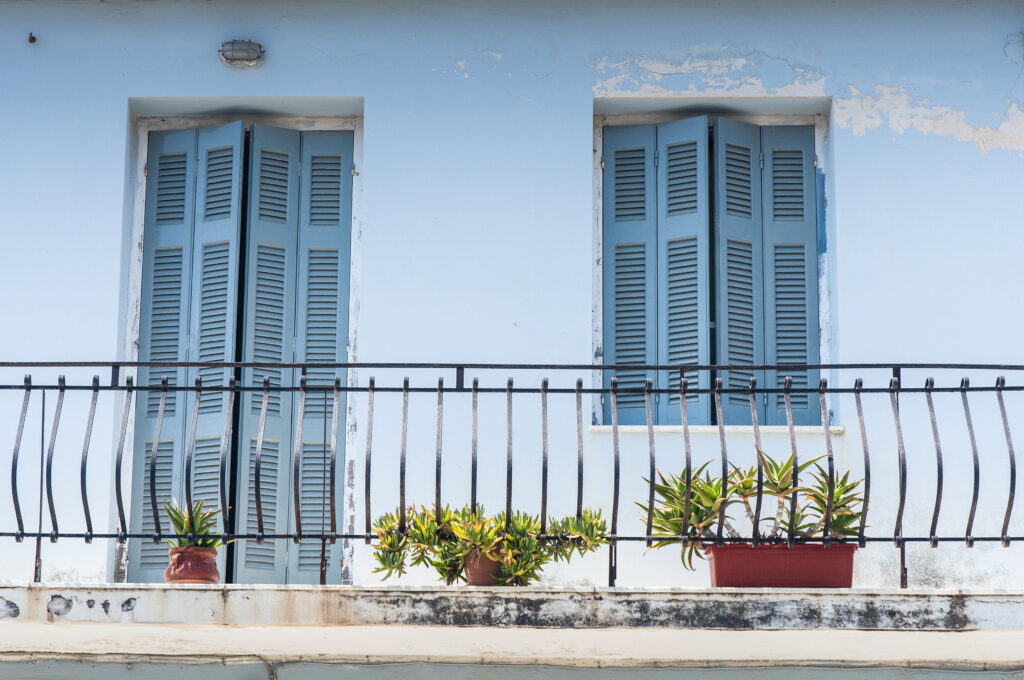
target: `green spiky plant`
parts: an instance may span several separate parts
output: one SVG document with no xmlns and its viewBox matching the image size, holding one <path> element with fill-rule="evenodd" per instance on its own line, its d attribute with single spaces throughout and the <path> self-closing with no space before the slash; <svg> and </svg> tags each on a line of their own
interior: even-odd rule
<svg viewBox="0 0 1024 680">
<path fill-rule="evenodd" d="M 545 536 L 541 534 L 539 516 L 515 511 L 506 526 L 505 513 L 488 516 L 481 505 L 473 509 L 468 506 L 453 510 L 446 506 L 437 511 L 433 507 L 407 508 L 405 532 L 401 531 L 399 511 L 379 516 L 372 527 L 378 538 L 375 554 L 378 566 L 373 573 L 382 573 L 384 579 L 405 574 L 408 566 L 426 565 L 434 569 L 447 586 L 465 580 L 465 563 L 470 556 L 499 561 L 497 583 L 509 585 L 527 585 L 537 580 L 543 567 L 551 561 L 568 561 L 575 555 L 581 556 L 608 543 L 608 531 L 600 511 L 584 510 L 580 517 L 550 518 Z"/>
<path fill-rule="evenodd" d="M 740 538 L 730 511 L 735 505 L 743 506 L 747 521 L 754 522 L 757 490 L 757 468 L 733 466 L 727 477 L 727 489 L 724 499 L 722 493 L 722 478 L 707 471 L 708 462 L 692 470 L 689 498 L 687 503 L 685 476 L 658 472 L 652 522 L 653 548 L 681 545 L 681 561 L 687 570 L 694 570 L 694 558 L 703 559 L 706 545 L 716 539 L 720 513 L 724 505 L 723 530 L 731 538 Z M 771 527 L 761 535 L 765 540 L 775 541 L 790 534 L 803 539 L 821 538 L 824 534 L 828 489 L 828 473 L 817 463 L 823 456 L 796 465 L 794 454 L 783 460 L 777 461 L 761 451 L 756 451 L 762 465 L 762 498 L 775 498 L 776 505 L 773 517 L 758 518 L 758 523 L 768 523 Z M 850 471 L 835 476 L 828 536 L 839 539 L 858 535 L 862 507 L 861 480 L 850 480 Z M 802 480 L 802 474 L 813 465 L 815 469 L 807 486 L 793 486 L 794 477 Z M 636 503 L 645 521 L 649 510 L 647 503 Z M 679 541 L 683 533 L 683 518 L 688 516 L 686 542 Z M 796 497 L 795 513 L 791 504 Z"/>
<path fill-rule="evenodd" d="M 192 512 L 195 524 L 194 528 L 190 526 L 187 509 L 182 509 L 175 498 L 169 502 L 165 499 L 163 503 L 164 509 L 171 526 L 172 533 L 181 538 L 166 538 L 165 542 L 171 547 L 182 547 L 189 546 L 219 548 L 226 544 L 217 534 L 217 520 L 220 510 L 210 510 L 204 509 L 205 500 L 201 499 L 193 503 Z M 191 541 L 187 538 L 191 533 L 194 537 Z"/>
</svg>

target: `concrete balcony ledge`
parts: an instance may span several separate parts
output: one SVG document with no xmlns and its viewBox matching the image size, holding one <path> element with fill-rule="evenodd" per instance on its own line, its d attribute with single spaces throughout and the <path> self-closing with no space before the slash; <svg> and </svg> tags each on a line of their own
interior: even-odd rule
<svg viewBox="0 0 1024 680">
<path fill-rule="evenodd" d="M 983 631 L 988 630 L 1024 631 L 1024 592 L 968 591 L 860 590 L 549 588 L 358 586 L 290 586 L 268 585 L 175 586 L 159 584 L 116 584 L 104 585 L 36 584 L 32 585 L 0 585 L 0 628 L 5 636 L 15 623 L 75 622 L 80 623 L 213 624 L 288 626 L 468 626 L 514 628 L 635 628 L 753 630 Z"/>
</svg>

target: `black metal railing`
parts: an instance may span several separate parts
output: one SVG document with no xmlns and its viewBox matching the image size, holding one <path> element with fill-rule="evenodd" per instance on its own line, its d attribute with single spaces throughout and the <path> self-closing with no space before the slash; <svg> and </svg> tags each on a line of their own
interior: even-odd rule
<svg viewBox="0 0 1024 680">
<path fill-rule="evenodd" d="M 720 544 L 731 542 L 854 542 L 863 547 L 872 542 L 890 542 L 901 552 L 901 584 L 906 585 L 906 544 L 963 542 L 967 549 L 982 541 L 1007 546 L 1024 538 L 1011 532 L 1016 480 L 1016 462 L 1005 395 L 1024 392 L 1024 379 L 1008 383 L 1001 373 L 1021 377 L 1023 365 L 955 364 L 890 364 L 880 363 L 760 366 L 637 366 L 453 363 L 260 364 L 256 363 L 0 362 L 0 371 L 105 369 L 111 377 L 105 384 L 96 374 L 89 383 L 69 384 L 62 374 L 55 383 L 39 384 L 30 376 L 0 385 L 0 391 L 22 391 L 10 468 L 10 489 L 14 522 L 0 518 L 0 539 L 82 539 L 110 539 L 122 544 L 131 539 L 159 541 L 172 536 L 160 519 L 154 465 L 149 464 L 149 505 L 155 523 L 153 532 L 129 531 L 123 462 L 131 454 L 128 438 L 138 393 L 160 393 L 153 441 L 157 441 L 171 393 L 228 392 L 219 462 L 219 507 L 228 508 L 232 442 L 238 435 L 236 400 L 247 392 L 259 398 L 259 424 L 254 461 L 255 531 L 223 532 L 222 539 L 373 542 L 374 490 L 374 432 L 375 398 L 387 393 L 401 397 L 397 480 L 401 527 L 406 523 L 410 395 L 436 394 L 433 504 L 442 507 L 445 398 L 456 393 L 469 396 L 470 459 L 469 502 L 476 506 L 481 468 L 478 455 L 480 400 L 505 398 L 505 517 L 512 516 L 516 451 L 512 435 L 521 410 L 513 407 L 520 394 L 540 397 L 539 417 L 541 462 L 539 508 L 545 531 L 551 491 L 549 468 L 549 399 L 565 399 L 575 414 L 576 469 L 573 478 L 575 514 L 583 512 L 585 479 L 595 473 L 610 489 L 609 585 L 615 585 L 618 545 L 629 541 L 652 545 L 654 485 L 658 461 L 652 403 L 661 395 L 679 396 L 683 466 L 688 492 L 695 464 L 687 405 L 690 395 L 709 395 L 713 426 L 717 428 L 723 499 L 731 467 L 722 402 L 730 394 L 749 399 L 753 445 L 760 450 L 763 426 L 758 423 L 758 398 L 762 395 L 782 395 L 790 450 L 799 458 L 791 398 L 800 394 L 816 400 L 826 424 L 838 400 L 852 401 L 857 432 L 863 476 L 862 512 L 856 537 L 806 539 L 790 533 L 775 539 L 763 536 L 759 526 L 764 492 L 761 462 L 757 457 L 755 508 L 749 536 L 726 535 L 723 503 L 712 540 Z M 291 495 L 293 532 L 267 532 L 261 472 L 267 407 L 273 395 L 293 395 L 299 415 L 291 457 L 293 472 Z M 944 488 L 944 456 L 934 395 L 959 394 L 970 453 L 971 496 L 962 534 L 950 535 L 938 531 Z M 329 494 L 325 496 L 327 524 L 312 532 L 303 527 L 299 485 L 299 456 L 304 408 L 312 397 L 332 407 L 323 414 L 330 419 Z M 646 499 L 648 506 L 643 533 L 620 532 L 623 469 L 618 402 L 626 395 L 643 399 L 647 440 Z M 34 394 L 56 395 L 47 446 L 42 484 L 50 521 L 48 530 L 27 528 L 19 492 L 19 462 L 28 411 Z M 903 432 L 908 420 L 899 399 L 923 398 L 934 451 L 935 491 L 930 496 L 931 517 L 927 532 L 905 532 L 910 470 Z M 117 523 L 106 531 L 96 529 L 87 486 L 91 442 L 99 399 L 109 393 L 122 400 L 113 447 L 113 490 Z M 879 417 L 866 418 L 864 401 L 885 400 L 894 437 L 895 499 L 891 534 L 868 533 L 873 479 L 868 426 L 880 428 Z M 353 463 L 362 462 L 363 528 L 344 530 L 339 505 L 339 428 L 343 439 L 346 418 L 359 420 L 365 430 L 365 449 L 340 453 Z M 970 403 L 972 395 L 994 394 L 1007 484 L 982 486 L 982 461 Z M 74 392 L 89 393 L 83 448 L 78 465 L 55 459 L 55 446 L 66 396 Z M 234 368 L 236 375 L 225 385 L 172 385 L 165 376 L 159 384 L 136 385 L 131 375 L 142 368 Z M 67 469 L 78 473 L 85 531 L 62 531 L 54 499 L 54 476 Z M 797 387 L 788 376 L 775 386 L 760 386 L 754 377 L 745 388 L 726 388 L 721 377 L 731 371 L 804 374 L 810 369 L 842 378 L 847 386 L 830 386 L 824 377 L 817 386 Z M 611 469 L 594 472 L 588 466 L 585 424 L 596 424 L 605 398 L 610 408 Z M 678 389 L 656 388 L 651 377 L 641 387 L 623 388 L 613 376 L 606 387 L 586 387 L 588 379 L 601 385 L 601 376 L 641 371 L 650 377 L 665 371 L 679 373 Z M 999 531 L 975 536 L 979 499 L 1005 494 Z M 194 498 L 192 478 L 199 399 L 195 398 L 184 453 L 184 495 L 190 517 Z M 261 384 L 244 385 L 237 379 L 242 369 L 264 367 L 301 373 L 294 385 L 274 386 L 267 377 Z M 927 376 L 917 388 L 902 383 L 907 372 L 993 375 L 989 385 L 972 384 L 966 376 L 958 384 L 940 385 Z M 828 527 L 837 472 L 830 427 L 822 427 L 829 494 L 823 520 Z M 527 387 L 522 377 L 504 379 L 504 384 L 482 384 L 478 376 L 466 384 L 466 371 L 489 374 L 542 374 Z M 313 384 L 304 377 L 315 370 L 347 375 L 329 384 Z M 356 393 L 363 396 L 365 411 L 344 413 L 345 398 Z M 413 385 L 409 377 L 397 376 L 410 373 L 440 376 L 425 385 Z M 887 383 L 868 385 L 855 371 L 886 376 Z M 707 373 L 709 387 L 697 388 L 687 377 Z M 396 375 L 385 385 L 369 374 L 382 372 Z M 919 471 L 928 459 L 914 455 L 914 469 Z M 685 520 L 678 542 L 689 541 Z M 454 386 L 446 385 L 444 376 L 454 373 Z M 987 449 L 996 433 L 986 430 Z M 234 527 L 232 517 L 226 517 L 224 527 Z"/>
</svg>

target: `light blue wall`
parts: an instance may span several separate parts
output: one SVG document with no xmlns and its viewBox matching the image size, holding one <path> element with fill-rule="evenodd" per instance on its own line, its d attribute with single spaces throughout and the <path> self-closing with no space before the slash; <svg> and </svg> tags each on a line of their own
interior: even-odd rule
<svg viewBox="0 0 1024 680">
<path fill-rule="evenodd" d="M 113 359 L 121 341 L 118 330 L 127 247 L 123 235 L 130 97 L 362 96 L 365 116 L 355 337 L 360 361 L 591 362 L 593 355 L 594 190 L 594 97 L 653 97 L 661 107 L 685 106 L 685 97 L 736 98 L 738 108 L 764 107 L 768 97 L 805 97 L 809 109 L 832 97 L 827 140 L 829 350 L 833 361 L 1020 362 L 1024 152 L 1024 8 L 1017 2 L 936 3 L 668 2 L 302 2 L 44 2 L 0 4 L 0 124 L 0 226 L 3 230 L 0 359 Z M 231 37 L 260 40 L 268 51 L 265 64 L 251 71 L 220 64 L 216 48 Z M 97 432 L 95 491 L 105 494 L 109 431 Z M 103 546 L 63 548 L 52 554 L 84 555 L 84 572 L 103 562 Z M 564 449 L 574 455 L 574 416 L 562 409 Z M 6 469 L 12 424 L 0 423 L 0 469 Z M 932 460 L 923 420 L 917 455 L 923 470 Z M 61 502 L 78 518 L 77 480 Z M 494 413 L 496 457 L 502 455 L 502 412 Z M 10 517 L 6 486 L 0 486 L 0 519 Z M 998 430 L 985 454 L 1002 462 Z M 72 459 L 80 436 L 75 428 L 63 453 Z M 25 552 L 18 552 L 18 572 L 0 576 L 24 579 Z M 456 420 L 448 425 L 460 442 L 466 429 Z M 874 450 L 889 456 L 893 447 L 886 438 Z M 4 413 L 15 413 L 16 401 L 3 397 Z M 1003 493 L 1004 479 L 994 472 L 990 482 Z M 859 439 L 845 446 L 859 456 Z"/>
</svg>

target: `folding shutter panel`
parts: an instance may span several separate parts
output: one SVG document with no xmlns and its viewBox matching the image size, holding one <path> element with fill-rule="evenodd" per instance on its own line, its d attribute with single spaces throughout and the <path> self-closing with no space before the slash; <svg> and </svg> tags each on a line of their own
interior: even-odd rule
<svg viewBox="0 0 1024 680">
<path fill-rule="evenodd" d="M 773 126 L 762 128 L 764 168 L 764 197 L 765 343 L 767 364 L 816 364 L 819 360 L 817 270 L 817 212 L 813 126 Z M 800 425 L 817 425 L 822 420 L 817 396 L 804 393 L 791 396 L 794 423 Z M 817 370 L 769 371 L 767 386 L 782 388 L 787 375 L 792 376 L 794 388 L 816 387 L 819 374 Z M 787 422 L 783 395 L 769 395 L 766 423 L 783 425 Z"/>
<path fill-rule="evenodd" d="M 251 141 L 242 357 L 245 362 L 290 362 L 293 358 L 296 265 L 295 260 L 298 208 L 299 132 L 253 124 Z M 287 533 L 289 510 L 289 490 L 293 399 L 289 393 L 272 392 L 268 403 L 260 470 L 260 495 L 264 534 Z M 247 392 L 241 400 L 239 456 L 235 524 L 242 533 L 257 534 L 258 524 L 255 482 L 255 463 L 263 393 Z M 247 583 L 284 583 L 287 548 L 286 541 L 245 539 L 236 544 L 235 581 Z M 268 377 L 272 386 L 292 386 L 292 372 L 270 367 L 242 370 L 242 384 L 259 388 Z"/>
<path fill-rule="evenodd" d="M 717 364 L 755 365 L 764 363 L 762 279 L 762 232 L 761 217 L 760 128 L 719 117 L 715 123 L 715 246 L 716 322 L 718 353 Z M 743 393 L 723 394 L 724 423 L 728 425 L 751 424 L 749 396 Z M 763 378 L 751 370 L 741 369 L 722 372 L 721 376 L 727 389 L 748 389 L 750 377 L 756 377 L 763 387 Z M 759 420 L 763 420 L 764 407 L 762 399 L 758 406 Z"/>
<path fill-rule="evenodd" d="M 196 199 L 191 278 L 190 329 L 190 362 L 231 362 L 235 359 L 238 312 L 239 271 L 244 132 L 242 123 L 238 121 L 226 124 L 198 129 Z M 218 510 L 222 507 L 219 489 L 219 459 L 227 409 L 227 393 L 214 389 L 200 393 L 192 471 L 193 502 L 204 499 L 204 508 Z M 227 385 L 234 369 L 216 367 L 188 368 L 188 385 L 194 385 L 196 377 L 201 378 L 203 386 L 215 388 Z M 195 393 L 187 393 L 184 412 L 186 443 L 194 405 Z M 219 551 L 218 562 L 223 567 L 225 551 Z M 178 501 L 185 503 L 184 490 Z"/>
<path fill-rule="evenodd" d="M 185 361 L 187 357 L 192 239 L 194 212 L 196 129 L 179 131 L 150 133 L 143 246 L 143 264 L 139 348 L 139 361 Z M 131 495 L 130 531 L 149 533 L 155 530 L 150 498 L 150 457 L 161 395 L 159 391 L 141 391 L 137 398 Z M 168 532 L 168 525 L 161 502 L 179 494 L 184 445 L 185 409 L 181 393 L 168 391 L 156 459 L 156 494 L 162 530 Z M 132 539 L 129 545 L 128 580 L 134 582 L 161 581 L 168 562 L 167 545 L 146 539 Z M 172 387 L 187 384 L 184 368 L 139 368 L 138 382 L 139 386 L 159 386 L 164 377 Z"/>
<path fill-rule="evenodd" d="M 656 225 L 657 219 L 655 166 L 655 126 L 608 127 L 604 129 L 603 272 L 603 307 L 604 363 L 639 365 L 656 363 L 657 349 Z M 641 424 L 645 422 L 644 395 L 639 391 L 618 396 L 618 419 L 621 424 Z M 617 377 L 620 389 L 641 390 L 647 376 L 644 370 L 604 371 L 604 389 L 608 389 L 611 377 Z M 605 398 L 604 422 L 611 423 L 610 399 Z"/>
<path fill-rule="evenodd" d="M 702 116 L 659 125 L 657 129 L 658 149 L 657 187 L 658 205 L 657 243 L 658 279 L 658 363 L 665 365 L 710 364 L 709 245 L 710 234 L 708 192 L 707 116 Z M 681 423 L 681 416 L 678 391 L 681 378 L 678 371 L 664 371 L 659 375 L 658 388 L 672 388 L 670 395 L 659 395 L 659 422 L 663 424 Z M 687 398 L 688 421 L 697 424 L 710 423 L 708 395 L 693 395 Z M 707 372 L 689 371 L 686 375 L 690 388 L 706 388 L 709 383 Z"/>
<path fill-rule="evenodd" d="M 302 161 L 300 173 L 298 253 L 297 261 L 298 279 L 296 314 L 296 360 L 300 362 L 342 363 L 347 362 L 353 132 L 337 131 L 302 132 Z M 333 408 L 333 392 L 308 393 L 305 403 L 300 451 L 299 484 L 301 530 L 305 534 L 319 535 L 330 532 L 331 503 L 335 505 L 339 532 L 343 509 L 343 480 L 336 483 L 337 497 L 330 498 L 330 449 Z M 323 545 L 320 538 L 289 544 L 288 583 L 320 583 L 321 547 L 326 547 L 327 583 L 341 583 L 341 542 Z M 344 385 L 348 377 L 344 369 L 314 369 L 307 371 L 307 386 L 330 389 L 338 376 Z M 344 475 L 345 404 L 343 391 L 339 411 L 336 475 Z M 294 511 L 289 507 L 289 513 L 294 524 Z"/>
</svg>

